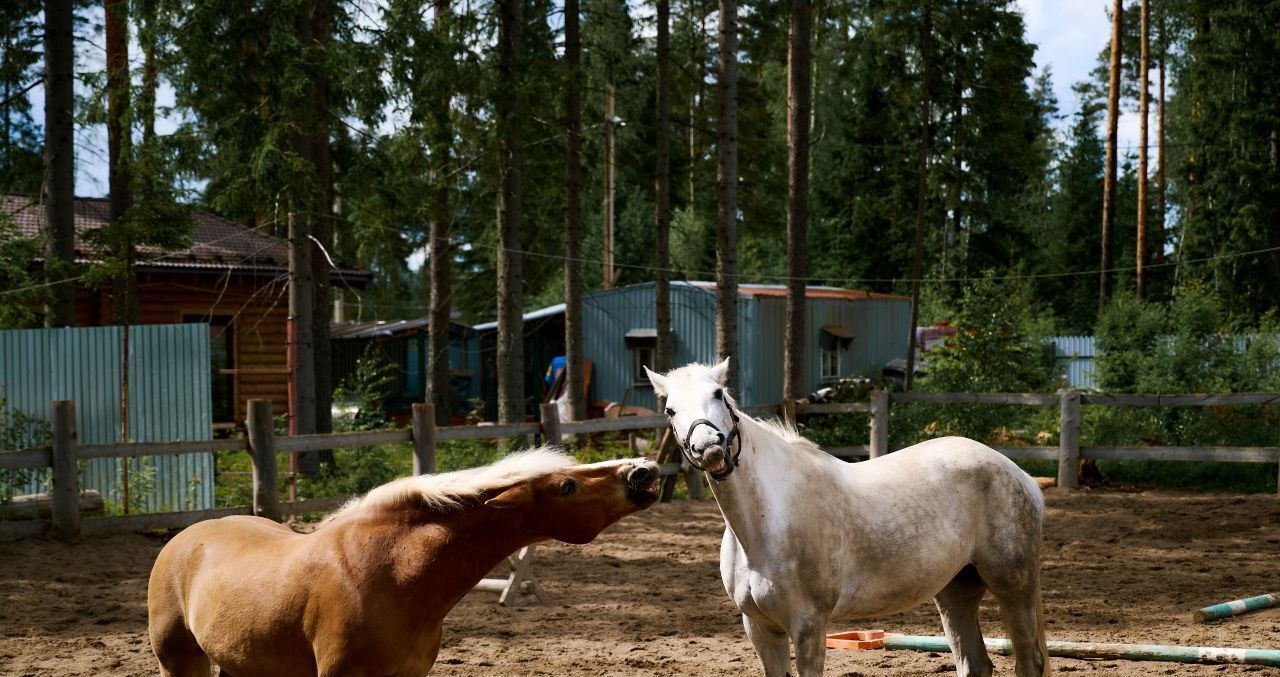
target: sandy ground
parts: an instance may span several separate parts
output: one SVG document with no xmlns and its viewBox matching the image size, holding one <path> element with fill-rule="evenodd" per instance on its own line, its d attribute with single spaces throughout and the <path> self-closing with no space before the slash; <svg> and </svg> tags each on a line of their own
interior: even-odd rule
<svg viewBox="0 0 1280 677">
<path fill-rule="evenodd" d="M 723 526 L 714 503 L 660 505 L 617 524 L 589 546 L 544 545 L 534 568 L 550 596 L 549 604 L 499 607 L 493 594 L 475 593 L 449 615 L 436 675 L 760 675 L 758 664 L 718 576 L 718 545 Z M 1045 547 L 1044 590 L 1050 639 L 1268 648 L 1280 648 L 1280 607 L 1207 626 L 1191 624 L 1190 612 L 1203 605 L 1280 589 L 1280 499 L 1270 496 L 1199 496 L 1095 491 L 1070 495 L 1050 493 Z M 164 538 L 137 535 L 85 540 L 72 546 L 39 539 L 0 545 L 0 675 L 143 675 L 157 672 L 146 638 L 146 579 Z M 950 656 L 932 653 L 828 651 L 828 674 L 849 677 L 932 675 L 953 672 Z M 1112 675 L 1195 675 L 1280 674 L 1272 668 L 1054 659 L 1055 672 Z M 839 629 L 875 627 L 911 634 L 942 634 L 932 605 Z M 995 606 L 985 604 L 982 624 L 988 636 L 1003 636 Z M 996 656 L 997 673 L 1012 674 L 1011 660 Z"/>
</svg>

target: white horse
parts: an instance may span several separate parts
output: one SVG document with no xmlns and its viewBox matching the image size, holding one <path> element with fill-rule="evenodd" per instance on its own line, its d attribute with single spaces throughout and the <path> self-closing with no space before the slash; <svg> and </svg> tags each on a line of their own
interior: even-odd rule
<svg viewBox="0 0 1280 677">
<path fill-rule="evenodd" d="M 1042 677 L 1050 673 L 1039 587 L 1039 549 L 1044 508 L 1042 494 L 1030 477 L 1003 455 L 975 441 L 962 438 L 934 439 L 868 462 L 850 464 L 834 458 L 784 424 L 758 421 L 739 413 L 724 385 L 728 359 L 716 366 L 692 364 L 663 375 L 647 372 L 657 395 L 666 398 L 666 412 L 676 439 L 691 463 L 707 472 L 727 526 L 721 546 L 721 575 L 727 592 L 742 612 L 744 626 L 768 677 L 790 675 L 789 639 L 794 646 L 799 677 L 816 677 L 823 674 L 827 623 L 898 613 L 934 598 L 961 677 L 990 675 L 992 670 L 978 623 L 979 602 L 988 589 L 995 595 L 1014 648 L 1016 677 Z"/>
</svg>

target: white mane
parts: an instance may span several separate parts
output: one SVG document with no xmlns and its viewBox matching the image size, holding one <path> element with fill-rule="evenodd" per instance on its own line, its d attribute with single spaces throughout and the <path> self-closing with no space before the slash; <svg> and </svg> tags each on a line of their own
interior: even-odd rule
<svg viewBox="0 0 1280 677">
<path fill-rule="evenodd" d="M 753 418 L 740 413 L 740 427 L 744 427 L 741 422 L 749 422 L 747 428 L 751 433 L 760 432 L 775 438 L 781 443 L 804 449 L 815 453 L 826 454 L 816 443 L 802 436 L 793 424 L 779 419 L 771 419 L 765 420 Z"/>
<path fill-rule="evenodd" d="M 415 499 L 420 500 L 432 509 L 445 510 L 458 507 L 464 498 L 477 496 L 485 491 L 508 486 L 567 468 L 575 464 L 574 460 L 556 447 L 546 446 L 510 454 L 492 465 L 446 473 L 401 478 L 375 488 L 362 497 L 355 498 L 344 505 L 333 517 L 363 509 L 401 505 Z"/>
</svg>

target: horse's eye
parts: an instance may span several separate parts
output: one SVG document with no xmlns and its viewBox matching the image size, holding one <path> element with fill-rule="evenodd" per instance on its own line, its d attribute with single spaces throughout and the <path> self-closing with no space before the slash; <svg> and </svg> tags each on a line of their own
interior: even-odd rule
<svg viewBox="0 0 1280 677">
<path fill-rule="evenodd" d="M 665 409 L 665 414 L 669 417 L 673 417 L 675 414 L 674 410 L 669 407 Z"/>
<path fill-rule="evenodd" d="M 577 484 L 575 480 L 571 478 L 568 478 L 563 481 L 560 488 L 560 496 L 566 496 L 575 492 L 577 488 Z"/>
<path fill-rule="evenodd" d="M 721 389 L 717 389 L 714 393 L 714 395 L 715 399 L 719 400 L 723 399 L 723 390 Z"/>
</svg>

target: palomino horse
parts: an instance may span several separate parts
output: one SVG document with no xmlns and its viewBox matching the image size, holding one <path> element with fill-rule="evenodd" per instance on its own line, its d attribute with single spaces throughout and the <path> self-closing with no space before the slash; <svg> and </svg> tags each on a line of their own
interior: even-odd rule
<svg viewBox="0 0 1280 677">
<path fill-rule="evenodd" d="M 893 614 L 934 598 L 961 677 L 987 676 L 992 669 L 978 624 L 979 602 L 988 589 L 997 597 L 1014 649 L 1017 677 L 1040 677 L 1049 674 L 1039 587 L 1039 548 L 1044 507 L 1039 487 L 1010 460 L 978 442 L 961 438 L 936 439 L 864 463 L 848 464 L 829 455 L 785 425 L 758 421 L 739 413 L 723 385 L 729 362 L 713 366 L 689 365 L 663 375 L 648 373 L 657 395 L 667 397 L 666 410 L 676 439 L 693 465 L 707 472 L 727 526 L 721 546 L 721 573 L 725 588 L 742 613 L 744 626 L 768 677 L 786 676 L 790 666 L 789 640 L 794 645 L 799 676 L 816 677 L 823 673 L 828 622 Z"/>
<path fill-rule="evenodd" d="M 209 675 L 210 663 L 218 664 L 223 675 L 250 676 L 424 675 L 436 660 L 445 614 L 494 566 L 518 548 L 550 538 L 577 544 L 591 542 L 606 526 L 655 502 L 658 467 L 642 458 L 575 466 L 567 456 L 549 449 L 536 449 L 512 455 L 491 466 L 431 476 L 405 478 L 386 484 L 351 502 L 312 533 L 302 535 L 268 519 L 240 516 L 202 522 L 179 533 L 159 554 L 148 584 L 149 633 L 163 676 Z"/>
</svg>

